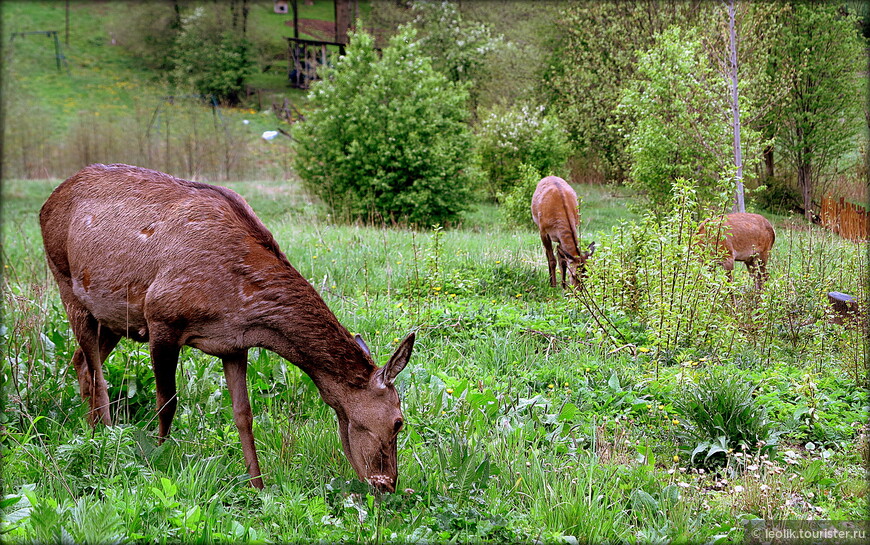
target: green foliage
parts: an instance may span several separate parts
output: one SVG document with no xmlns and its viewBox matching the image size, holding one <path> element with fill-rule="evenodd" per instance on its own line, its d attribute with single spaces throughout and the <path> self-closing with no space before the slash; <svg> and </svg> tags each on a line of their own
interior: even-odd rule
<svg viewBox="0 0 870 545">
<path fill-rule="evenodd" d="M 505 195 L 500 196 L 501 203 L 500 210 L 502 218 L 506 225 L 513 227 L 530 228 L 534 227 L 530 209 L 533 195 L 538 183 L 542 178 L 537 169 L 522 162 L 519 168 L 520 178 L 518 183 Z"/>
<path fill-rule="evenodd" d="M 598 308 L 623 313 L 642 324 L 648 343 L 671 357 L 689 346 L 702 350 L 730 348 L 738 331 L 738 322 L 730 310 L 730 292 L 721 267 L 709 267 L 713 259 L 712 249 L 697 244 L 695 237 L 703 210 L 698 204 L 697 187 L 693 182 L 677 178 L 668 214 L 661 218 L 649 211 L 639 223 L 632 222 L 613 229 L 611 237 L 598 244 L 596 251 L 587 269 L 589 276 L 585 284 Z M 634 342 L 630 333 L 610 320 L 602 310 L 601 324 L 608 335 L 615 335 L 623 342 Z"/>
<path fill-rule="evenodd" d="M 247 39 L 232 30 L 225 27 L 220 16 L 199 6 L 190 14 L 182 17 L 180 30 L 174 46 L 174 68 L 172 78 L 176 85 L 183 86 L 188 85 L 204 96 L 215 96 L 219 101 L 231 104 L 238 104 L 245 91 L 244 82 L 246 77 L 252 73 L 253 67 L 249 52 L 250 45 Z"/>
<path fill-rule="evenodd" d="M 643 52 L 653 46 L 656 35 L 672 25 L 692 25 L 710 4 L 702 2 L 625 2 L 618 0 L 572 3 L 555 20 L 557 33 L 552 34 L 544 75 L 539 80 L 539 94 L 547 97 L 553 111 L 568 130 L 572 144 L 585 160 L 601 170 L 609 180 L 619 181 L 623 179 L 628 168 L 624 155 L 625 141 L 617 123 L 616 108 L 620 101 L 623 89 L 635 75 L 638 52 Z"/>
<path fill-rule="evenodd" d="M 690 462 L 708 467 L 740 461 L 732 455 L 736 452 L 744 456 L 758 452 L 762 454 L 774 451 L 780 433 L 775 430 L 775 423 L 768 416 L 766 409 L 755 397 L 755 387 L 731 370 L 721 369 L 706 372 L 682 389 L 675 401 L 674 406 L 678 413 L 685 418 L 679 433 L 685 449 L 690 455 Z"/>
<path fill-rule="evenodd" d="M 702 48 L 702 44 L 696 32 L 672 27 L 659 36 L 654 47 L 639 57 L 636 77 L 626 88 L 619 108 L 624 118 L 631 177 L 629 184 L 645 195 L 653 210 L 663 211 L 671 201 L 676 178 L 693 178 L 699 182 L 699 198 L 706 201 L 712 198 L 732 180 L 720 176 L 734 167 L 733 140 L 730 130 L 729 82 L 718 73 Z M 752 131 L 744 128 L 742 138 L 745 157 L 753 157 L 757 139 Z M 750 171 L 752 162 L 748 160 L 746 171 Z M 740 107 L 745 110 L 747 104 L 744 100 Z"/>
<path fill-rule="evenodd" d="M 494 36 L 490 27 L 484 23 L 466 21 L 455 4 L 445 1 L 422 0 L 413 2 L 411 9 L 416 16 L 412 23 L 419 31 L 419 45 L 425 53 L 431 57 L 433 68 L 442 73 L 452 82 L 470 82 L 472 91 L 476 88 L 478 82 L 487 76 L 488 56 L 503 45 L 501 36 Z M 477 92 L 471 91 L 472 102 L 476 104 Z"/>
<path fill-rule="evenodd" d="M 293 130 L 297 153 L 294 165 L 307 188 L 322 199 L 341 217 L 374 221 L 402 221 L 426 225 L 455 221 L 469 205 L 470 189 L 475 176 L 470 131 L 467 125 L 466 92 L 464 85 L 452 83 L 433 69 L 430 60 L 422 53 L 413 29 L 408 28 L 392 39 L 380 58 L 374 53 L 372 36 L 360 31 L 353 36 L 346 55 L 312 87 L 309 95 L 313 110 Z"/>
<path fill-rule="evenodd" d="M 840 160 L 843 154 L 855 149 L 862 121 L 860 102 L 855 98 L 862 95 L 862 79 L 858 74 L 866 68 L 866 44 L 857 31 L 854 17 L 841 15 L 839 6 L 831 4 L 795 3 L 769 58 L 773 75 L 788 82 L 790 90 L 786 99 L 777 104 L 775 116 L 778 130 L 776 137 L 777 149 L 796 175 L 807 218 L 813 209 L 813 200 L 820 197 L 832 175 L 841 168 Z M 789 71 L 781 70 L 782 64 L 793 69 Z"/>
<path fill-rule="evenodd" d="M 522 164 L 534 169 L 543 176 L 553 175 L 564 177 L 566 161 L 571 151 L 561 124 L 554 116 L 545 114 L 544 107 L 522 106 L 509 108 L 496 107 L 486 114 L 478 130 L 478 151 L 486 178 L 485 187 L 491 198 L 500 199 L 500 194 L 507 194 L 523 179 Z"/>
</svg>

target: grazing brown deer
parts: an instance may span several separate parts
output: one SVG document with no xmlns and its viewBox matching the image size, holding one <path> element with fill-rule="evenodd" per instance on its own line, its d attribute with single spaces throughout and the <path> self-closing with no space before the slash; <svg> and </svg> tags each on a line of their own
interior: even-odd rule
<svg viewBox="0 0 870 545">
<path fill-rule="evenodd" d="M 108 392 L 101 365 L 122 336 L 149 344 L 156 385 L 160 443 L 169 433 L 176 407 L 176 368 L 181 347 L 187 345 L 221 358 L 251 485 L 261 489 L 263 485 L 252 430 L 252 415 L 246 382 L 247 352 L 250 347 L 265 347 L 295 364 L 311 377 L 324 401 L 336 411 L 342 448 L 359 477 L 383 491 L 394 491 L 397 477 L 397 435 L 404 422 L 394 381 L 411 356 L 415 335 L 410 333 L 383 368 L 377 368 L 362 338 L 353 336 L 341 325 L 312 286 L 290 264 L 273 237 L 242 198 L 228 189 L 182 180 L 157 171 L 120 164 L 94 164 L 83 169 L 58 186 L 41 209 L 40 220 L 47 259 L 79 346 L 73 355 L 82 397 L 90 402 L 89 421 L 110 424 Z"/>
<path fill-rule="evenodd" d="M 548 265 L 551 286 L 556 288 L 556 257 L 553 252 L 553 243 L 557 244 L 558 261 L 562 279 L 562 287 L 566 289 L 566 269 L 573 285 L 578 286 L 585 275 L 585 261 L 594 253 L 595 243 L 590 244 L 587 251 L 580 252 L 577 235 L 577 227 L 579 222 L 578 203 L 576 193 L 567 182 L 558 177 L 549 176 L 540 180 L 533 195 L 531 206 L 532 218 L 539 229 Z"/>
<path fill-rule="evenodd" d="M 736 261 L 744 262 L 750 274 L 754 279 L 756 288 L 760 289 L 768 278 L 766 265 L 769 258 L 770 251 L 775 241 L 775 232 L 770 222 L 761 215 L 749 213 L 732 213 L 724 215 L 721 222 L 710 220 L 703 222 L 699 228 L 698 235 L 702 243 L 715 245 L 718 262 L 724 267 L 729 281 L 733 281 L 733 270 Z"/>
</svg>

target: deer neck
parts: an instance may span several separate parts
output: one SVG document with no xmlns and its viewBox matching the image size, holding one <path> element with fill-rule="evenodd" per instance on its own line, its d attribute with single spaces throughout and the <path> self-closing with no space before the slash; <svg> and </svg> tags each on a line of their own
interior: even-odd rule
<svg viewBox="0 0 870 545">
<path fill-rule="evenodd" d="M 244 346 L 259 346 L 274 352 L 297 366 L 310 376 L 329 403 L 327 396 L 339 395 L 342 388 L 366 388 L 375 368 L 370 358 L 357 344 L 346 328 L 342 326 L 314 288 L 295 269 L 276 247 L 267 249 L 257 243 L 249 245 L 249 253 L 241 267 L 244 272 L 242 291 L 245 295 L 240 311 L 245 334 Z"/>
<path fill-rule="evenodd" d="M 309 286 L 311 297 L 302 298 L 276 305 L 258 325 L 246 331 L 245 345 L 258 346 L 274 352 L 295 365 L 312 378 L 326 402 L 335 408 L 336 399 L 343 397 L 343 392 L 356 388 L 366 388 L 375 369 L 371 360 L 356 343 L 350 333 L 341 324 L 315 291 Z"/>
</svg>

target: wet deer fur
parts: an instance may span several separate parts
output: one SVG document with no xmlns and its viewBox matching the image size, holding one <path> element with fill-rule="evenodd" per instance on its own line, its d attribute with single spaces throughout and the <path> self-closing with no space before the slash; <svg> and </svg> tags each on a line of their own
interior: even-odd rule
<svg viewBox="0 0 870 545">
<path fill-rule="evenodd" d="M 580 252 L 577 235 L 577 227 L 579 223 L 578 200 L 575 192 L 566 181 L 558 177 L 549 176 L 540 180 L 533 195 L 531 206 L 532 217 L 539 230 L 547 261 L 551 286 L 556 287 L 556 272 L 557 258 L 553 251 L 553 243 L 557 244 L 558 264 L 561 271 L 562 287 L 567 287 L 566 274 L 570 275 L 572 285 L 577 286 L 585 275 L 585 262 L 594 251 L 595 243 L 590 244 L 587 251 Z"/>
<path fill-rule="evenodd" d="M 729 281 L 733 281 L 733 270 L 736 262 L 744 262 L 755 283 L 756 288 L 760 289 L 768 278 L 767 264 L 772 247 L 775 241 L 775 232 L 770 222 L 760 214 L 744 213 L 731 213 L 723 216 L 721 221 L 707 220 L 701 224 L 698 231 L 699 239 L 704 243 L 715 247 L 718 262 L 725 270 Z"/>
<path fill-rule="evenodd" d="M 40 220 L 46 255 L 78 345 L 73 358 L 82 397 L 90 403 L 89 422 L 111 424 L 108 393 L 101 365 L 123 335 L 149 345 L 156 385 L 159 442 L 168 435 L 176 408 L 176 368 L 181 347 L 187 345 L 221 358 L 251 485 L 264 487 L 255 447 L 246 378 L 248 348 L 259 347 L 275 352 L 310 375 L 324 401 L 336 411 L 342 446 L 357 475 L 383 491 L 394 491 L 397 477 L 396 440 L 403 418 L 394 381 L 411 356 L 415 336 L 410 333 L 383 368 L 377 368 L 362 338 L 350 336 L 311 285 L 291 265 L 268 230 L 240 196 L 225 188 L 178 179 L 160 172 L 131 166 L 94 164 L 83 169 L 58 186 L 41 209 Z"/>
</svg>

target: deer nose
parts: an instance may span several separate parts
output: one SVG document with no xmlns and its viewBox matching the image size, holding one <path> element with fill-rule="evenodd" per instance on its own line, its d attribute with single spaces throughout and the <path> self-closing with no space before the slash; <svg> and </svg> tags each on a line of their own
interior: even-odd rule
<svg viewBox="0 0 870 545">
<path fill-rule="evenodd" d="M 372 475 L 368 480 L 370 484 L 376 488 L 379 492 L 384 493 L 391 493 L 395 491 L 395 482 L 391 479 L 384 475 Z"/>
</svg>

